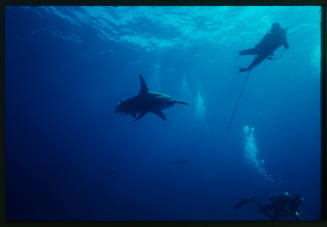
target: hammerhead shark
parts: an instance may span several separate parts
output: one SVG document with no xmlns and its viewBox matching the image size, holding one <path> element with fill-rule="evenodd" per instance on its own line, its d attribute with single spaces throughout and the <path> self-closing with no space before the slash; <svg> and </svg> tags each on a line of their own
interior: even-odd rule
<svg viewBox="0 0 327 227">
<path fill-rule="evenodd" d="M 147 113 L 151 112 L 156 115 L 160 117 L 161 119 L 166 120 L 166 118 L 162 110 L 170 107 L 177 103 L 179 104 L 190 105 L 183 101 L 177 100 L 168 95 L 161 93 L 150 92 L 142 75 L 139 75 L 141 88 L 137 96 L 124 100 L 121 99 L 119 104 L 115 107 L 116 113 L 126 114 L 126 115 L 130 114 L 135 118 L 134 122 L 141 118 Z"/>
</svg>

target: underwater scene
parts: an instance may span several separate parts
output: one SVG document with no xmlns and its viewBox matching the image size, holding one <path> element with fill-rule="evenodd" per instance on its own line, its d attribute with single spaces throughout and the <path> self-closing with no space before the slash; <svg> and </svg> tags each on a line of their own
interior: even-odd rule
<svg viewBox="0 0 327 227">
<path fill-rule="evenodd" d="M 9 221 L 243 221 L 260 221 L 281 220 L 304 221 L 320 220 L 321 170 L 320 81 L 321 43 L 321 8 L 317 6 L 173 6 L 166 7 L 148 6 L 7 6 L 5 13 L 5 78 L 6 172 L 6 213 Z"/>
</svg>

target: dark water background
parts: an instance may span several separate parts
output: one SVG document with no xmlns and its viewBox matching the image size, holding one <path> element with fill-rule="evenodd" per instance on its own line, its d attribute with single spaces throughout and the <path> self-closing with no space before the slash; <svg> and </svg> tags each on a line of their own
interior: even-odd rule
<svg viewBox="0 0 327 227">
<path fill-rule="evenodd" d="M 320 216 L 320 7 L 50 7 L 11 7 L 6 8 L 5 26 L 6 74 L 6 191 L 7 216 L 11 220 L 268 220 L 252 205 L 235 212 L 232 206 L 249 195 L 266 204 L 271 194 L 287 191 L 304 195 L 306 220 L 318 220 Z M 237 57 L 237 50 L 253 47 L 264 36 L 273 22 L 279 22 L 283 28 L 288 27 L 290 48 L 284 52 L 281 47 L 275 53 L 280 59 L 264 62 L 253 70 L 229 132 L 226 128 L 246 74 L 235 74 L 238 68 L 249 64 L 252 57 Z M 189 102 L 190 106 L 176 105 L 164 111 L 167 122 L 150 113 L 134 124 L 131 117 L 115 116 L 114 109 L 120 98 L 128 98 L 137 94 L 139 89 L 138 73 L 143 74 L 150 90 L 161 92 Z M 242 130 L 246 125 L 255 129 L 255 144 L 248 144 Z"/>
</svg>

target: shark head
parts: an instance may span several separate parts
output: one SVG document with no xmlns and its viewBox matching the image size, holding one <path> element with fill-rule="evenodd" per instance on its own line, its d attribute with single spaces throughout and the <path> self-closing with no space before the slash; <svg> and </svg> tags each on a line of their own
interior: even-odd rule
<svg viewBox="0 0 327 227">
<path fill-rule="evenodd" d="M 115 108 L 115 112 L 118 113 L 126 115 L 131 114 L 135 119 L 136 115 L 136 112 L 139 112 L 135 110 L 136 103 L 131 100 L 133 99 L 128 99 L 126 100 L 120 99 L 119 105 L 118 103 Z M 142 97 L 146 96 L 149 92 L 149 91 L 145 82 L 142 76 L 143 75 L 139 75 L 141 88 L 137 96 Z"/>
<path fill-rule="evenodd" d="M 128 112 L 127 106 L 125 101 L 121 99 L 118 105 L 116 105 L 115 109 L 116 113 L 127 114 Z"/>
<path fill-rule="evenodd" d="M 135 114 L 132 110 L 131 112 L 130 103 L 129 105 L 128 100 L 122 100 L 122 98 L 117 106 L 116 104 L 115 111 L 117 115 L 117 113 L 124 114 L 124 115 L 131 114 L 135 119 L 136 115 L 136 112 Z"/>
</svg>

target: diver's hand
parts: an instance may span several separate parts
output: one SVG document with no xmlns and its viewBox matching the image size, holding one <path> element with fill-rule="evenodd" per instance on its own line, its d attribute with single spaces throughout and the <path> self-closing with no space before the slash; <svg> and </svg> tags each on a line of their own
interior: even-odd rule
<svg viewBox="0 0 327 227">
<path fill-rule="evenodd" d="M 296 210 L 295 216 L 296 220 L 301 221 L 305 220 L 304 219 L 303 215 L 301 214 L 297 211 Z"/>
</svg>

